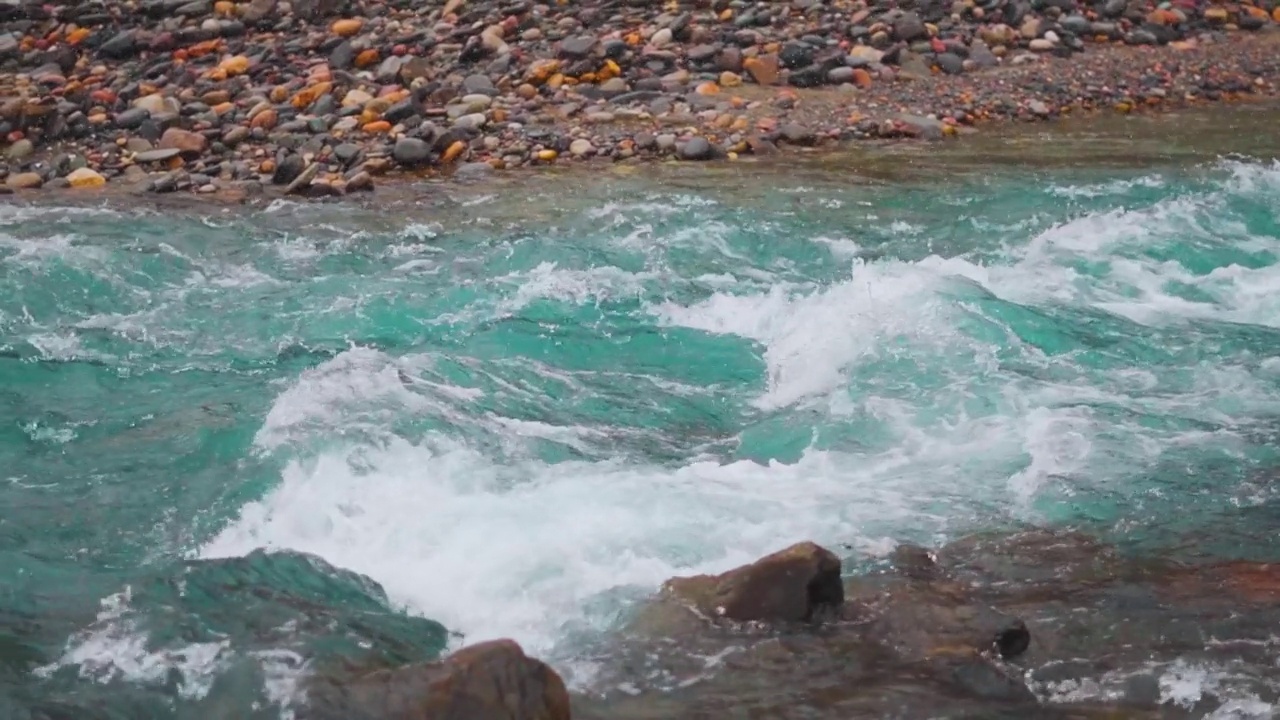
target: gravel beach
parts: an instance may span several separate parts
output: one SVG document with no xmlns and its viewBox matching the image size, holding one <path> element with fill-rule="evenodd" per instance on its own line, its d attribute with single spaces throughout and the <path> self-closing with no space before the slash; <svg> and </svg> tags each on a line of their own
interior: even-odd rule
<svg viewBox="0 0 1280 720">
<path fill-rule="evenodd" d="M 181 0 L 54 2 L 0 1 L 0 192 L 116 187 L 153 193 L 188 192 L 238 198 L 272 194 L 323 197 L 362 191 L 402 178 L 482 175 L 521 167 L 670 158 L 686 161 L 729 160 L 870 139 L 944 140 L 1010 121 L 1041 121 L 1096 111 L 1127 113 L 1276 95 L 1280 72 L 1280 9 L 1268 4 L 1064 0 L 846 1 L 664 3 L 598 1 L 551 4 L 518 1 L 256 0 L 246 3 Z"/>
</svg>

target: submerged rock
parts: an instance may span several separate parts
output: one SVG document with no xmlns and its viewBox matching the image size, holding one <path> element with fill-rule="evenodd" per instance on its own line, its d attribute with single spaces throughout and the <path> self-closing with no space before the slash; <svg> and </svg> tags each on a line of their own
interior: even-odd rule
<svg viewBox="0 0 1280 720">
<path fill-rule="evenodd" d="M 308 689 L 308 706 L 299 713 L 301 720 L 509 720 L 570 720 L 570 706 L 566 687 L 558 674 L 543 662 L 526 656 L 518 644 L 510 640 L 497 640 L 466 647 L 440 662 L 418 664 L 387 670 L 380 670 L 347 679 L 328 678 L 315 680 Z"/>
</svg>

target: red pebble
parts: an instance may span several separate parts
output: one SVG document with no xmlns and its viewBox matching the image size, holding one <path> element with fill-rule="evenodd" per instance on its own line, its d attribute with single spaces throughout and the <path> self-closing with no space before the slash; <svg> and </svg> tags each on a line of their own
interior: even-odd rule
<svg viewBox="0 0 1280 720">
<path fill-rule="evenodd" d="M 396 44 L 392 50 L 392 54 L 396 56 L 403 56 L 408 53 L 408 49 L 405 45 L 401 44 Z"/>
<path fill-rule="evenodd" d="M 6 137 L 7 142 L 11 144 L 22 140 L 25 136 L 23 132 L 15 130 L 9 133 Z"/>
<path fill-rule="evenodd" d="M 34 46 L 38 50 L 44 51 L 48 49 L 50 45 L 49 40 L 42 38 L 35 40 Z"/>
<path fill-rule="evenodd" d="M 936 53 L 942 53 L 947 51 L 945 44 L 937 38 L 932 38 L 930 42 L 932 50 Z"/>
</svg>

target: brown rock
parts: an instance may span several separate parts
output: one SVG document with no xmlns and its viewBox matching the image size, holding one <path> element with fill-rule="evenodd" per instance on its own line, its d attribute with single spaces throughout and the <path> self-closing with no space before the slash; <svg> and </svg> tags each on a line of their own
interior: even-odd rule
<svg viewBox="0 0 1280 720">
<path fill-rule="evenodd" d="M 376 718 L 380 720 L 570 720 L 570 704 L 565 685 L 557 673 L 541 661 L 527 657 L 517 643 L 510 640 L 497 640 L 466 647 L 441 662 L 418 664 L 390 670 L 382 670 L 349 679 L 326 678 L 314 681 L 308 691 L 308 706 L 299 716 L 304 720 L 359 720 Z"/>
<path fill-rule="evenodd" d="M 251 0 L 248 4 L 244 6 L 241 12 L 241 16 L 243 20 L 249 23 L 258 23 L 274 13 L 278 0 Z"/>
<path fill-rule="evenodd" d="M 844 594 L 840 576 L 841 562 L 833 553 L 811 542 L 804 542 L 792 546 L 747 565 L 716 576 L 700 576 L 670 579 L 663 587 L 663 593 L 691 602 L 699 610 L 708 616 L 740 621 L 803 621 L 813 619 L 815 613 L 824 608 L 838 606 L 843 602 Z"/>
<path fill-rule="evenodd" d="M 743 64 L 744 69 L 759 85 L 777 85 L 779 74 L 779 63 L 776 55 L 769 54 L 754 58 L 747 58 Z"/>
<path fill-rule="evenodd" d="M 39 174 L 29 172 L 27 173 L 18 173 L 10 176 L 7 181 L 7 187 L 15 189 L 34 189 L 42 187 L 43 183 L 43 179 Z"/>
<path fill-rule="evenodd" d="M 188 131 L 177 128 L 170 128 L 163 133 L 157 148 L 161 149 L 177 149 L 185 156 L 195 157 L 203 153 L 207 147 L 208 141 L 206 137 L 198 133 Z"/>
<path fill-rule="evenodd" d="M 363 21 L 359 19 L 342 19 L 334 22 L 331 27 L 331 31 L 336 35 L 340 37 L 350 37 L 358 33 L 363 26 Z"/>
<path fill-rule="evenodd" d="M 250 123 L 250 127 L 269 129 L 274 128 L 278 120 L 278 112 L 272 108 L 268 108 L 254 115 Z"/>
<path fill-rule="evenodd" d="M 848 601 L 845 613 L 847 618 L 861 623 L 868 639 L 891 649 L 902 661 L 915 662 L 943 656 L 973 656 L 995 650 L 1004 659 L 1011 659 L 1024 653 L 1030 645 L 1030 632 L 1023 621 L 968 597 L 967 586 L 945 578 L 929 576 L 926 582 L 880 577 L 862 577 L 851 580 L 845 590 Z M 904 575 L 917 576 L 931 569 L 917 567 L 908 568 Z"/>
<path fill-rule="evenodd" d="M 86 167 L 77 169 L 68 174 L 65 179 L 72 188 L 86 188 L 99 187 L 105 184 L 106 180 L 102 175 L 91 169 Z"/>
</svg>

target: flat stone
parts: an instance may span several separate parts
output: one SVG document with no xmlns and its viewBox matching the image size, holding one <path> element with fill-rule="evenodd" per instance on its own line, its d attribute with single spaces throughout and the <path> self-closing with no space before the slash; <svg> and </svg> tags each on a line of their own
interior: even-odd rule
<svg viewBox="0 0 1280 720">
<path fill-rule="evenodd" d="M 135 155 L 134 162 L 142 164 L 167 161 L 180 155 L 181 151 L 176 148 L 165 148 L 141 152 Z"/>
<path fill-rule="evenodd" d="M 124 129 L 135 129 L 139 127 L 147 120 L 151 118 L 151 111 L 144 107 L 137 107 L 118 113 L 115 117 L 115 123 L 117 127 Z"/>
<path fill-rule="evenodd" d="M 815 134 L 809 129 L 797 123 L 789 123 L 782 125 L 779 129 L 779 133 L 782 138 L 793 144 L 800 145 L 808 145 L 813 143 L 815 139 Z"/>
<path fill-rule="evenodd" d="M 164 149 L 177 149 L 185 156 L 198 156 L 207 149 L 208 141 L 204 135 L 193 132 L 171 127 L 164 132 L 157 147 Z"/>
<path fill-rule="evenodd" d="M 311 185 L 320 172 L 320 166 L 318 163 L 312 162 L 286 187 L 285 194 L 289 195 L 297 193 Z"/>
<path fill-rule="evenodd" d="M 589 140 L 581 138 L 573 141 L 570 145 L 569 150 L 572 155 L 579 157 L 585 157 L 594 153 L 595 149 Z"/>
<path fill-rule="evenodd" d="M 827 81 L 832 84 L 840 84 L 852 82 L 855 74 L 855 69 L 852 67 L 838 67 L 829 71 L 827 75 Z"/>
<path fill-rule="evenodd" d="M 597 44 L 597 38 L 590 36 L 580 36 L 569 38 L 561 42 L 560 52 L 562 56 L 575 59 L 585 57 L 593 51 Z"/>
<path fill-rule="evenodd" d="M 481 129 L 487 122 L 487 117 L 482 113 L 472 113 L 458 117 L 453 123 L 453 127 L 464 129 Z"/>
<path fill-rule="evenodd" d="M 491 95 L 496 94 L 497 90 L 488 76 L 477 74 L 473 74 L 464 78 L 462 85 L 463 90 L 468 94 L 482 94 Z"/>
</svg>

